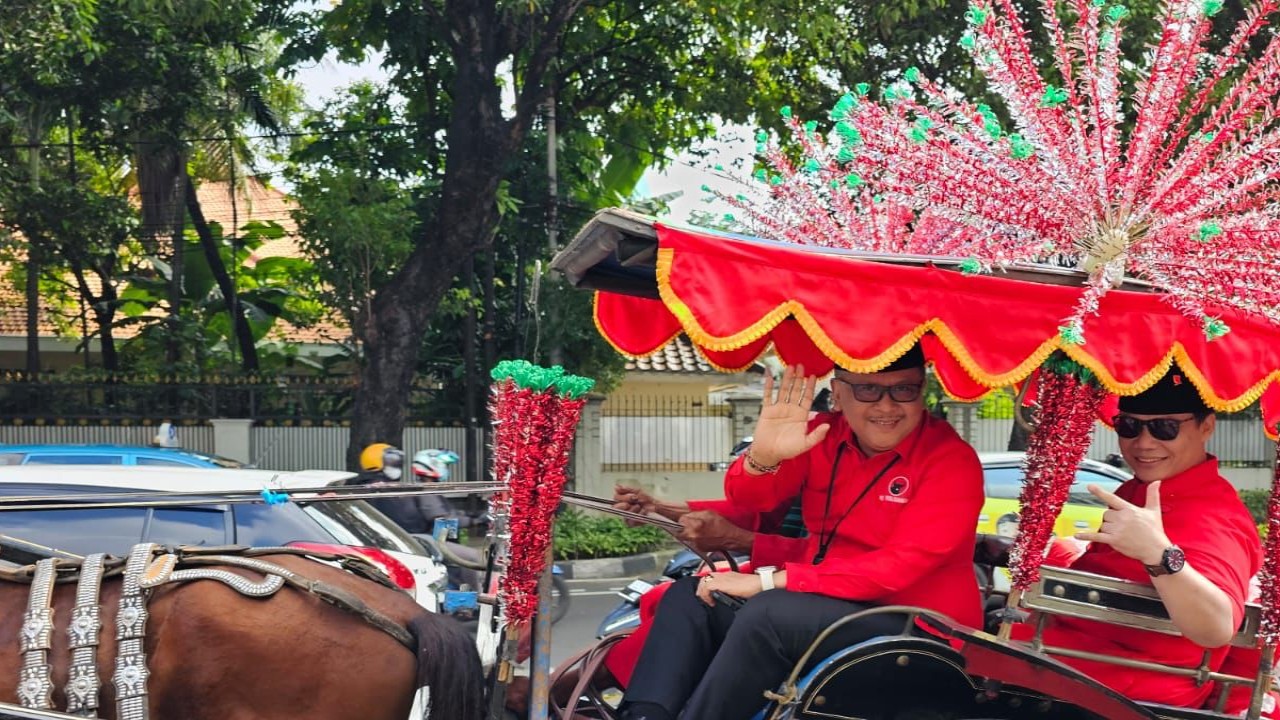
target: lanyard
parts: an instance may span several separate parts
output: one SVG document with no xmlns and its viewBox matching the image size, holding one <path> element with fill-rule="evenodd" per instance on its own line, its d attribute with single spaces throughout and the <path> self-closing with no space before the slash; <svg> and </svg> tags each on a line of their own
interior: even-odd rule
<svg viewBox="0 0 1280 720">
<path fill-rule="evenodd" d="M 819 549 L 812 562 L 816 566 L 823 561 L 831 544 L 834 540 L 839 526 L 871 489 L 896 463 L 900 456 L 895 455 L 866 485 L 848 508 L 840 517 L 832 528 L 829 533 L 823 532 L 825 528 L 833 494 L 834 485 L 845 448 L 845 443 L 841 442 L 837 449 L 830 476 L 822 521 L 819 527 Z"/>
</svg>

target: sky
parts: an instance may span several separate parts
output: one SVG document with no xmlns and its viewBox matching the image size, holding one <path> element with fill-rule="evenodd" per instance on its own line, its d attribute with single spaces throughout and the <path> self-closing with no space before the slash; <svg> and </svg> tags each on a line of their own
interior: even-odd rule
<svg viewBox="0 0 1280 720">
<path fill-rule="evenodd" d="M 682 191 L 681 197 L 671 201 L 668 219 L 678 222 L 685 222 L 694 210 L 707 210 L 720 215 L 730 209 L 718 203 L 706 203 L 707 194 L 700 189 L 705 184 L 731 195 L 744 191 L 741 184 L 728 179 L 726 172 L 713 169 L 717 164 L 733 170 L 736 162 L 749 160 L 754 144 L 751 128 L 727 127 L 720 134 L 720 138 L 704 144 L 705 157 L 692 153 L 672 154 L 663 169 L 654 168 L 644 173 L 635 192 L 638 199 Z M 343 63 L 331 55 L 312 65 L 299 68 L 294 79 L 305 89 L 308 105 L 318 107 L 343 87 L 360 80 L 382 81 L 386 76 L 380 66 L 381 54 L 372 55 L 359 65 Z M 749 171 L 734 171 L 739 178 L 748 175 Z"/>
</svg>

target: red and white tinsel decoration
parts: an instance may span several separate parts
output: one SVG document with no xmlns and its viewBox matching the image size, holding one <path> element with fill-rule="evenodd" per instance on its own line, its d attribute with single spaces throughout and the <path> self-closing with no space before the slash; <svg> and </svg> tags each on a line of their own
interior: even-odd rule
<svg viewBox="0 0 1280 720">
<path fill-rule="evenodd" d="M 1099 408 L 1106 396 L 1105 390 L 1083 378 L 1080 367 L 1059 357 L 1050 359 L 1039 376 L 1037 398 L 1039 422 L 1030 437 L 1026 456 L 1025 481 L 1020 499 L 1022 511 L 1018 533 L 1010 553 L 1010 569 L 1013 587 L 1018 590 L 1026 590 L 1038 580 L 1040 567 L 1051 538 L 1056 519 L 1076 478 L 1076 469 L 1086 454 L 1092 438 L 1093 425 Z"/>
<path fill-rule="evenodd" d="M 543 368 L 521 361 L 505 361 L 492 371 L 495 381 L 490 409 L 495 427 L 493 455 L 495 478 L 507 487 L 491 501 L 500 553 L 505 555 L 505 572 L 499 591 L 503 621 L 509 625 L 531 620 L 538 609 L 538 580 L 546 568 L 555 513 L 561 502 L 574 435 L 585 401 L 582 396 L 592 387 L 592 380 L 564 374 L 560 368 Z"/>
</svg>

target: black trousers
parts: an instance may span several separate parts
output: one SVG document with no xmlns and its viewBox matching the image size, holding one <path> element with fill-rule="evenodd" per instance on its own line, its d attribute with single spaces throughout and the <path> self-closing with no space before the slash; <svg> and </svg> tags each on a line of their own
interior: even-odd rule
<svg viewBox="0 0 1280 720">
<path fill-rule="evenodd" d="M 699 577 L 679 580 L 661 599 L 652 627 L 624 697 L 624 703 L 648 703 L 663 707 L 671 717 L 686 720 L 749 720 L 767 704 L 763 692 L 776 689 L 820 632 L 838 619 L 872 606 L 808 593 L 775 590 L 759 593 L 736 612 L 723 607 L 709 607 L 696 597 L 695 591 Z M 883 613 L 846 625 L 822 643 L 809 662 L 815 664 L 839 649 L 876 636 L 902 633 L 906 616 Z"/>
</svg>

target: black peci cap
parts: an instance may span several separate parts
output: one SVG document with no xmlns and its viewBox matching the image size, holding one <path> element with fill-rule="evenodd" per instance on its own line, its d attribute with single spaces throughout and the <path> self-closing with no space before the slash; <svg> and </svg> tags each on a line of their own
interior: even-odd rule
<svg viewBox="0 0 1280 720">
<path fill-rule="evenodd" d="M 890 372 L 925 367 L 926 361 L 923 352 L 919 343 L 917 342 L 905 353 L 888 366 L 877 372 Z"/>
<path fill-rule="evenodd" d="M 1137 395 L 1119 397 L 1119 408 L 1121 412 L 1145 415 L 1158 415 L 1182 413 L 1193 413 L 1202 414 L 1211 412 L 1210 408 L 1205 404 L 1198 391 L 1188 378 L 1175 364 L 1154 386 Z"/>
</svg>

